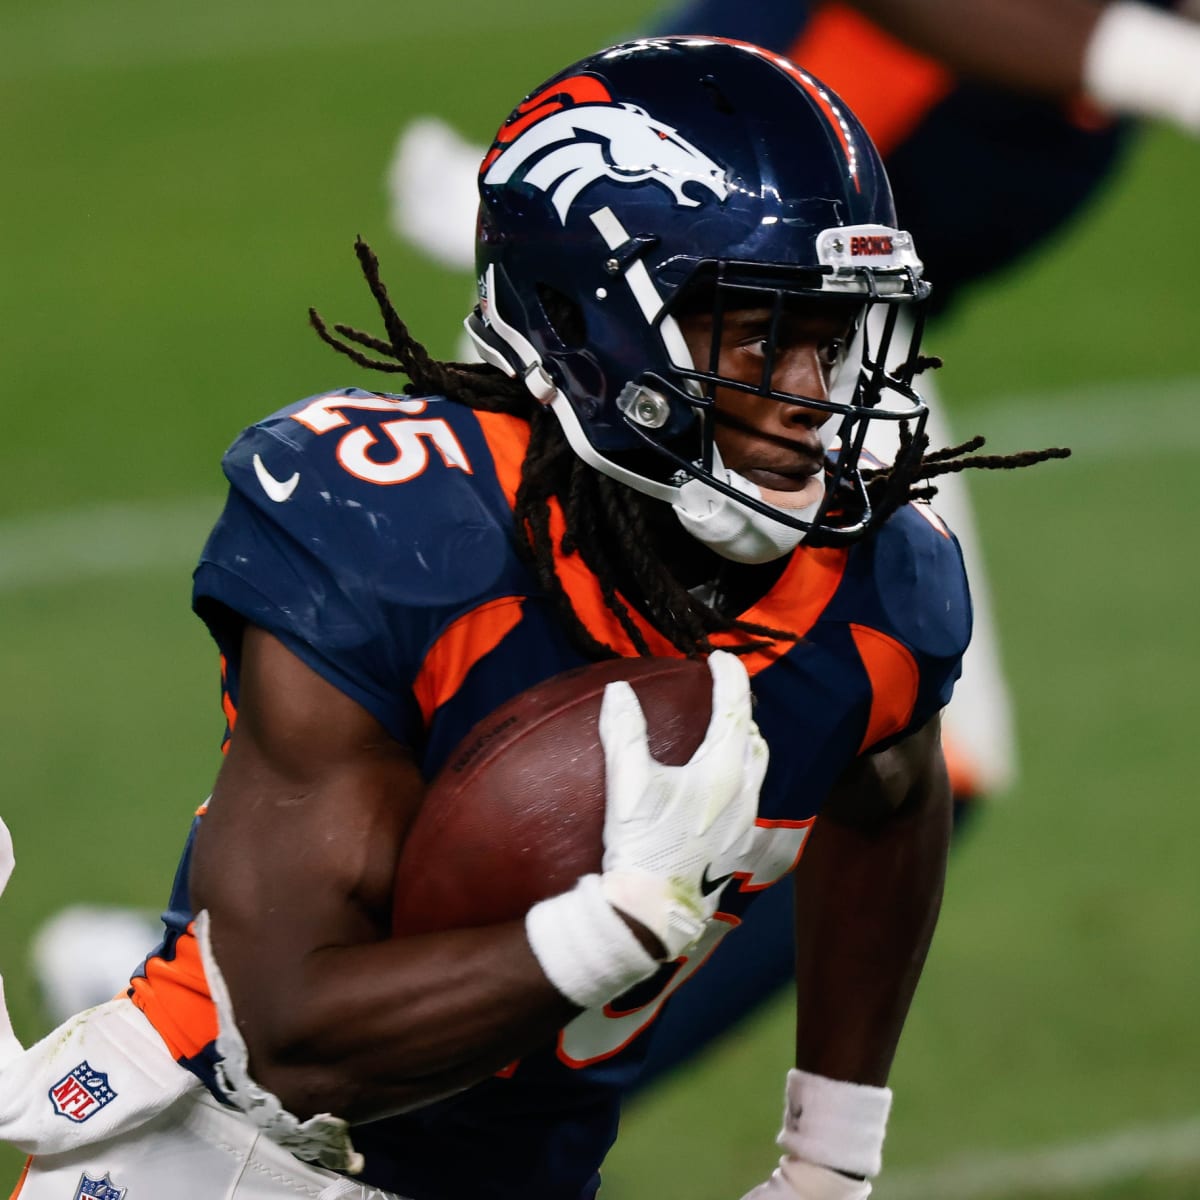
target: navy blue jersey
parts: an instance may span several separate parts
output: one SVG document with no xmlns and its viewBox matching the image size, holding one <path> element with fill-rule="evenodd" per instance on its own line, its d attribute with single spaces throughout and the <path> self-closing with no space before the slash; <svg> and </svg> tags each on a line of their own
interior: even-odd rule
<svg viewBox="0 0 1200 1200">
<path fill-rule="evenodd" d="M 410 747 L 429 779 L 472 725 L 510 696 L 584 661 L 516 549 L 512 510 L 529 431 L 523 420 L 471 410 L 445 399 L 386 396 L 350 389 L 298 402 L 242 433 L 224 459 L 230 495 L 195 573 L 195 605 L 221 648 L 228 724 L 237 726 L 240 633 L 247 621 L 272 632 L 317 672 L 372 713 L 395 738 Z M 422 1200 L 465 1200 L 478 1194 L 477 1163 L 488 1163 L 488 1196 L 577 1200 L 595 1194 L 600 1164 L 616 1133 L 619 1097 L 637 1075 L 657 1015 L 724 936 L 734 934 L 754 896 L 792 870 L 831 784 L 856 757 L 920 727 L 947 702 L 969 634 L 970 605 L 957 544 L 926 506 L 908 506 L 868 540 L 848 548 L 798 548 L 769 592 L 743 615 L 760 625 L 803 635 L 799 643 L 783 638 L 747 656 L 759 725 L 771 749 L 754 845 L 700 946 L 602 1009 L 581 1014 L 548 1046 L 493 1079 L 413 1113 L 354 1128 L 354 1144 L 366 1157 L 364 1182 Z M 211 1084 L 215 1023 L 191 933 L 185 857 L 172 902 L 173 933 L 163 951 L 150 959 L 131 992 L 181 1061 Z M 631 656 L 634 646 L 603 600 L 599 583 L 577 556 L 561 557 L 557 569 L 573 605 L 594 636 Z M 653 653 L 679 654 L 635 613 Z M 552 505 L 551 528 L 562 529 L 562 512 Z"/>
</svg>

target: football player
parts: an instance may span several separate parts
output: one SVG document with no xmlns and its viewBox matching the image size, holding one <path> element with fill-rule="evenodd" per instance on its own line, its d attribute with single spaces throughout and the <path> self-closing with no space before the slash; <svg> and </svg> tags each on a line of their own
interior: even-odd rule
<svg viewBox="0 0 1200 1200">
<path fill-rule="evenodd" d="M 768 888 L 795 879 L 798 1049 L 787 1078 L 782 1160 L 755 1200 L 864 1200 L 879 1169 L 889 1105 L 888 1072 L 938 913 L 952 808 L 938 726 L 970 634 L 970 603 L 957 542 L 923 502 L 931 479 L 966 466 L 1018 467 L 1065 451 L 971 458 L 977 445 L 930 451 L 916 378 L 923 371 L 919 314 L 898 346 L 899 312 L 919 309 L 928 292 L 914 240 L 898 224 L 882 162 L 861 125 L 825 85 L 773 52 L 743 43 L 690 37 L 638 40 L 589 56 L 536 89 L 502 125 L 480 168 L 479 303 L 466 322 L 482 364 L 434 362 L 394 311 L 369 247 L 356 250 L 383 318 L 385 337 L 312 318 L 321 336 L 360 365 L 408 376 L 400 395 L 347 387 L 298 401 L 245 430 L 223 460 L 230 496 L 196 569 L 194 604 L 221 650 L 228 753 L 182 855 L 160 945 L 120 998 L 82 1014 L 27 1051 L 0 1036 L 0 1134 L 32 1154 L 18 1200 L 76 1196 L 273 1197 L 583 1200 L 595 1196 L 623 1094 L 638 1074 L 660 1014 Z M 474 722 L 520 691 L 590 660 L 648 655 L 705 657 L 712 676 L 712 719 L 703 745 L 682 768 L 654 762 L 633 691 L 610 684 L 600 718 L 607 792 L 602 869 L 511 922 L 416 937 L 392 936 L 391 903 L 398 854 L 430 781 Z M 875 422 L 900 429 L 896 460 L 873 468 L 862 447 Z"/>
</svg>

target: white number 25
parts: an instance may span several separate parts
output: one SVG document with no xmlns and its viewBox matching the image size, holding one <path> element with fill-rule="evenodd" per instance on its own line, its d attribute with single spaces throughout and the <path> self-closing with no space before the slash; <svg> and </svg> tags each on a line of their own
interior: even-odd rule
<svg viewBox="0 0 1200 1200">
<path fill-rule="evenodd" d="M 357 426 L 342 435 L 335 452 L 339 464 L 354 477 L 373 483 L 387 485 L 407 482 L 420 476 L 429 465 L 431 445 L 446 466 L 472 473 L 471 464 L 457 436 L 445 420 L 433 418 L 415 420 L 427 407 L 427 400 L 369 396 L 357 398 L 333 395 L 317 398 L 291 418 L 319 435 L 351 424 L 342 410 L 348 409 L 400 413 L 397 419 L 384 421 L 378 426 L 394 453 L 388 458 L 379 458 L 370 453 L 381 444 L 381 438 L 365 426 Z"/>
</svg>

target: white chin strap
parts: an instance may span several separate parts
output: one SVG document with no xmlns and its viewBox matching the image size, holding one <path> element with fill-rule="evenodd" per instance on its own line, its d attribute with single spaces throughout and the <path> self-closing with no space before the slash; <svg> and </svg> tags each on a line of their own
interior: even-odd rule
<svg viewBox="0 0 1200 1200">
<path fill-rule="evenodd" d="M 792 552 L 803 541 L 807 531 L 776 520 L 721 493 L 701 479 L 692 478 L 679 488 L 673 510 L 686 532 L 723 558 L 743 564 L 759 564 L 774 561 Z M 760 489 L 749 480 L 724 467 L 714 446 L 713 473 L 747 496 L 760 501 L 764 498 Z M 787 509 L 789 516 L 808 521 L 815 519 L 824 496 L 823 484 L 820 493 L 812 502 Z M 787 493 L 773 493 L 774 497 Z"/>
<path fill-rule="evenodd" d="M 587 438 L 571 404 L 562 392 L 556 390 L 549 406 L 556 415 L 573 451 L 593 468 L 642 493 L 670 504 L 685 531 L 723 558 L 745 564 L 767 563 L 785 556 L 799 545 L 808 531 L 775 520 L 727 496 L 699 478 L 691 478 L 679 487 L 654 481 L 630 471 L 598 453 Z M 725 467 L 714 444 L 713 451 L 713 473 L 744 494 L 757 500 L 763 500 L 762 492 L 754 483 Z M 787 509 L 789 515 L 808 521 L 814 520 L 824 496 L 824 484 L 814 500 Z M 771 502 L 781 507 L 775 497 L 782 499 L 789 493 L 774 493 Z M 806 499 L 812 496 L 812 485 L 804 491 Z M 821 432 L 833 425 L 831 420 Z"/>
</svg>

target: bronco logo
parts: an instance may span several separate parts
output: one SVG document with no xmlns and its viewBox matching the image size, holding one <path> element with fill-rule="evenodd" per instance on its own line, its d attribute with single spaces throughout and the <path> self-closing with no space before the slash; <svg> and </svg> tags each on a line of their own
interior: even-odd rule
<svg viewBox="0 0 1200 1200">
<path fill-rule="evenodd" d="M 481 169 L 485 184 L 503 184 L 524 170 L 523 182 L 547 193 L 564 226 L 571 204 L 589 184 L 603 178 L 626 184 L 656 183 L 671 191 L 678 206 L 695 207 L 701 202 L 684 191 L 689 183 L 705 188 L 722 201 L 729 192 L 725 170 L 674 130 L 631 103 L 615 103 L 602 84 L 593 78 L 580 76 L 553 85 L 524 103 L 501 130 Z"/>
</svg>

